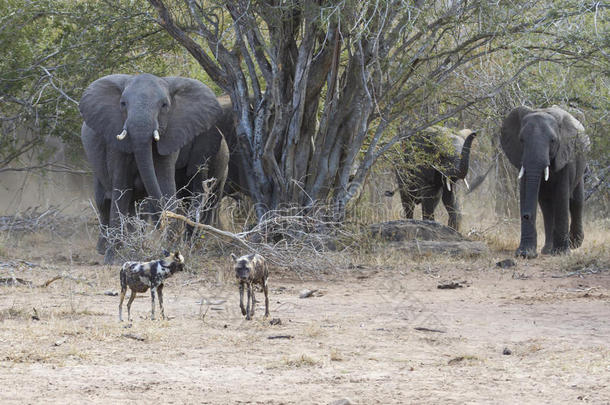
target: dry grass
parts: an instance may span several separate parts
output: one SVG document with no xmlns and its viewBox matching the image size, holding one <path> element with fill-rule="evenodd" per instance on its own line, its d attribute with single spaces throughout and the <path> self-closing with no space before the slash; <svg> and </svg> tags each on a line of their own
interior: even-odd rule
<svg viewBox="0 0 610 405">
<path fill-rule="evenodd" d="M 281 363 L 284 367 L 291 368 L 313 367 L 321 365 L 321 361 L 317 360 L 310 356 L 306 354 L 301 354 L 295 357 L 284 357 Z"/>
</svg>

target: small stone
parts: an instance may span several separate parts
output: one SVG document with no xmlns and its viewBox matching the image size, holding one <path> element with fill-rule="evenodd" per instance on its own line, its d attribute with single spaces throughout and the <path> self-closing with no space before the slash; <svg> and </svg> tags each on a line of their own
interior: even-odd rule
<svg viewBox="0 0 610 405">
<path fill-rule="evenodd" d="M 311 290 L 307 289 L 305 289 L 300 292 L 299 297 L 300 298 L 302 299 L 311 297 L 315 293 L 319 290 L 315 289 Z"/>
<path fill-rule="evenodd" d="M 329 405 L 352 405 L 352 402 L 347 398 L 343 398 L 329 403 Z"/>
<path fill-rule="evenodd" d="M 270 320 L 270 325 L 281 325 L 282 323 L 281 319 L 279 318 L 274 318 Z"/>
<path fill-rule="evenodd" d="M 504 268 L 508 268 L 512 267 L 516 265 L 516 261 L 513 259 L 509 259 L 511 258 L 497 262 L 496 265 L 497 267 Z"/>
<path fill-rule="evenodd" d="M 512 353 L 512 351 L 508 348 L 506 346 L 503 350 L 502 354 L 505 355 L 511 355 Z"/>
</svg>

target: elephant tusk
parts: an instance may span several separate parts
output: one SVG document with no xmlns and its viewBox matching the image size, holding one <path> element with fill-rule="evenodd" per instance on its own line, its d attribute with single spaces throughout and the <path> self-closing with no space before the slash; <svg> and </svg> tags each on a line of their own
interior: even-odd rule
<svg viewBox="0 0 610 405">
<path fill-rule="evenodd" d="M 470 190 L 470 187 L 466 179 L 464 178 L 463 180 L 466 186 L 467 190 Z"/>
<path fill-rule="evenodd" d="M 546 166 L 544 172 L 544 180 L 547 181 L 548 181 L 549 177 L 549 166 Z"/>
<path fill-rule="evenodd" d="M 446 186 L 448 191 L 451 191 L 451 186 L 450 181 L 448 178 L 446 181 Z"/>
<path fill-rule="evenodd" d="M 123 140 L 127 135 L 127 131 L 128 130 L 124 129 L 123 130 L 121 133 L 116 136 L 117 140 Z"/>
<path fill-rule="evenodd" d="M 158 130 L 154 130 L 153 133 L 153 138 L 156 140 L 154 141 L 158 141 L 160 140 L 160 136 Z"/>
<path fill-rule="evenodd" d="M 521 179 L 523 176 L 525 172 L 525 170 L 523 166 L 522 166 L 518 175 L 518 179 Z"/>
</svg>

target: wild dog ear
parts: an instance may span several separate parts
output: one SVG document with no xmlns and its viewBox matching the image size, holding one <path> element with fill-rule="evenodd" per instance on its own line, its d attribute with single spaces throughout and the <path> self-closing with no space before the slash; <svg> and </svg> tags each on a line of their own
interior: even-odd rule
<svg viewBox="0 0 610 405">
<path fill-rule="evenodd" d="M 231 253 L 230 256 L 235 263 L 237 260 L 237 258 L 235 254 Z"/>
<path fill-rule="evenodd" d="M 174 258 L 178 260 L 177 261 L 181 263 L 184 262 L 184 258 L 179 251 L 176 251 L 174 254 Z"/>
</svg>

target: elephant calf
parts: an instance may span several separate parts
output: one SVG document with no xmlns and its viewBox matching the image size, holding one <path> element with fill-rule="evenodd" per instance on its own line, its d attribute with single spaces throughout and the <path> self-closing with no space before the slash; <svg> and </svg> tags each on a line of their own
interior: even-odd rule
<svg viewBox="0 0 610 405">
<path fill-rule="evenodd" d="M 456 133 L 448 128 L 435 126 L 423 131 L 414 138 L 403 143 L 402 160 L 395 172 L 402 204 L 406 218 L 413 219 L 414 204 L 422 204 L 423 220 L 434 220 L 434 211 L 441 198 L 449 215 L 448 226 L 459 231 L 461 219 L 459 204 L 457 199 L 455 183 L 460 179 L 465 180 L 469 167 L 471 146 L 476 135 L 475 131 L 468 129 L 461 130 Z M 385 194 L 391 196 L 394 192 L 389 192 Z"/>
</svg>

